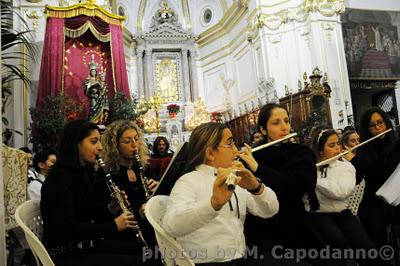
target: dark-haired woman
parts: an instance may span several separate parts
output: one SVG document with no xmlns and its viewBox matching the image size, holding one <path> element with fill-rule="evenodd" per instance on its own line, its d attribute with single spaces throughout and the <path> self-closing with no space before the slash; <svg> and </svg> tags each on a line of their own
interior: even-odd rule
<svg viewBox="0 0 400 266">
<path fill-rule="evenodd" d="M 324 248 L 327 246 L 344 250 L 350 248 L 368 250 L 375 248 L 375 244 L 370 240 L 364 228 L 357 218 L 348 208 L 348 201 L 354 190 L 356 183 L 356 172 L 354 166 L 346 160 L 342 159 L 337 159 L 318 168 L 318 176 L 316 189 L 316 193 L 321 207 L 315 212 L 309 213 L 307 220 L 308 225 L 316 231 L 320 238 L 319 248 Z M 338 155 L 341 151 L 341 146 L 337 131 L 330 129 L 319 129 L 315 130 L 310 140 L 309 146 L 313 151 L 316 156 L 318 161 L 323 161 Z M 327 265 L 344 265 L 346 258 L 339 258 L 336 260 L 331 260 L 327 261 Z M 368 260 L 362 260 L 359 265 L 377 265 Z M 305 200 L 306 209 L 309 210 L 310 208 L 307 200 Z"/>
<path fill-rule="evenodd" d="M 315 191 L 315 187 L 317 178 L 316 173 L 316 162 L 315 157 L 310 149 L 306 146 L 289 141 L 285 141 L 278 144 L 266 148 L 252 154 L 249 146 L 243 153 L 242 152 L 239 156 L 265 185 L 272 188 L 277 195 L 280 206 L 279 214 L 270 219 L 266 220 L 250 217 L 246 222 L 246 235 L 250 245 L 258 245 L 262 247 L 269 248 L 278 244 L 283 244 L 289 246 L 304 246 L 309 239 L 306 235 L 302 235 L 305 231 L 304 219 L 306 214 L 303 202 L 303 197 L 307 197 L 310 202 L 311 211 L 317 210 L 319 206 Z M 282 106 L 278 104 L 266 104 L 260 111 L 258 119 L 258 127 L 260 132 L 264 135 L 265 143 L 281 139 L 290 133 L 290 127 L 288 111 Z"/>
<path fill-rule="evenodd" d="M 395 211 L 394 207 L 387 204 L 375 194 L 388 178 L 399 163 L 400 159 L 399 141 L 394 130 L 379 138 L 359 148 L 356 155 L 351 161 L 355 167 L 358 174 L 363 176 L 366 184 L 362 201 L 359 208 L 358 215 L 371 239 L 379 246 L 387 245 L 387 235 L 386 228 L 388 224 L 395 223 L 400 223 L 399 218 L 394 217 Z M 364 112 L 359 125 L 359 131 L 362 142 L 367 140 L 393 127 L 389 117 L 381 108 L 373 107 Z"/>
<path fill-rule="evenodd" d="M 97 125 L 87 121 L 77 120 L 66 125 L 60 144 L 59 159 L 50 172 L 41 189 L 41 201 L 40 205 L 44 228 L 43 237 L 43 242 L 56 265 L 132 265 L 141 261 L 141 256 L 134 255 L 127 242 L 126 249 L 116 250 L 107 244 L 107 241 L 114 239 L 124 230 L 136 230 L 137 224 L 131 213 L 123 213 L 116 217 L 109 208 L 111 200 L 104 179 L 96 174 L 93 167 L 96 162 L 96 158 L 102 150 L 100 142 L 100 133 Z"/>
</svg>

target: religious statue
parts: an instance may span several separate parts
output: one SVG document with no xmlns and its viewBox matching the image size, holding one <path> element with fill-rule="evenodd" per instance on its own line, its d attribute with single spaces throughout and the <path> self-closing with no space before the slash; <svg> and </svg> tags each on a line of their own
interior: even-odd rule
<svg viewBox="0 0 400 266">
<path fill-rule="evenodd" d="M 107 84 L 105 81 L 105 73 L 102 68 L 99 76 L 97 70 L 97 65 L 94 60 L 94 54 L 92 54 L 91 61 L 89 65 L 89 76 L 85 79 L 84 84 L 84 91 L 85 95 L 89 98 L 89 114 L 88 119 L 93 122 L 99 124 L 103 124 L 107 121 L 108 117 L 109 110 L 108 97 L 108 91 Z"/>
</svg>

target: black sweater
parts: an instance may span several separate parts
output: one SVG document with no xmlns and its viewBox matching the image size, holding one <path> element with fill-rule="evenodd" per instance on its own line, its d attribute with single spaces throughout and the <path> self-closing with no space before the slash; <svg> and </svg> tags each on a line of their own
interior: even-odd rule
<svg viewBox="0 0 400 266">
<path fill-rule="evenodd" d="M 74 244 L 84 241 L 91 240 L 96 240 L 109 237 L 117 232 L 117 227 L 114 221 L 114 217 L 109 211 L 107 205 L 110 200 L 110 193 L 107 189 L 105 181 L 97 177 L 97 176 L 91 167 L 81 168 L 72 170 L 64 167 L 56 167 L 50 172 L 43 185 L 41 191 L 41 202 L 40 207 L 44 224 L 43 241 L 46 247 L 53 247 Z"/>
<path fill-rule="evenodd" d="M 253 155 L 259 165 L 255 175 L 261 179 L 265 185 L 271 188 L 277 195 L 280 206 L 278 215 L 284 213 L 298 213 L 304 211 L 303 197 L 306 196 L 310 197 L 314 207 L 318 206 L 318 201 L 315 193 L 315 189 L 317 177 L 316 164 L 315 157 L 310 149 L 303 145 L 291 143 L 285 143 L 278 146 L 271 146 L 254 153 Z"/>
<path fill-rule="evenodd" d="M 378 139 L 373 142 L 366 145 L 358 150 L 356 156 L 351 161 L 355 168 L 356 168 L 357 174 L 364 178 L 366 183 L 363 200 L 367 202 L 373 200 L 378 200 L 378 198 L 375 194 L 377 190 L 381 187 L 398 165 L 400 160 L 400 140 L 398 140 L 392 145 L 386 144 L 385 139 Z"/>
<path fill-rule="evenodd" d="M 249 215 L 246 221 L 246 238 L 250 245 L 255 244 L 265 246 L 272 246 L 282 242 L 291 245 L 302 245 L 304 228 L 304 215 L 306 215 L 303 200 L 303 196 L 308 196 L 314 208 L 318 208 L 319 204 L 315 192 L 317 176 L 315 156 L 310 149 L 303 145 L 291 143 L 284 143 L 277 146 L 271 146 L 254 153 L 253 155 L 259 165 L 255 174 L 265 185 L 269 187 L 276 193 L 279 203 L 279 213 L 269 219 L 263 219 Z"/>
</svg>

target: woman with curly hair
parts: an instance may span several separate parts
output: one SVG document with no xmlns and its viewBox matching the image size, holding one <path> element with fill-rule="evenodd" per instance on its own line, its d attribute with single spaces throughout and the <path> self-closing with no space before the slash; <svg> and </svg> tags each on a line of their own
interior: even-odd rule
<svg viewBox="0 0 400 266">
<path fill-rule="evenodd" d="M 144 235 L 146 240 L 150 245 L 155 242 L 154 234 L 152 228 L 144 218 L 144 205 L 146 201 L 145 185 L 151 193 L 159 183 L 151 178 L 144 186 L 141 177 L 141 166 L 146 167 L 149 156 L 149 152 L 144 140 L 143 135 L 137 124 L 131 121 L 120 120 L 112 123 L 108 126 L 102 138 L 103 152 L 102 152 L 105 163 L 115 182 L 119 188 L 125 192 L 133 212 Z M 140 165 L 135 159 L 136 153 L 140 158 Z"/>
</svg>

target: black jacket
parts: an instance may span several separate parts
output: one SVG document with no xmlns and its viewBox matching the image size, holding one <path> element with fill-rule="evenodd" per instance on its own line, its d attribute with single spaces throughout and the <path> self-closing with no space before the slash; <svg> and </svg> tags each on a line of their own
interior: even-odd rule
<svg viewBox="0 0 400 266">
<path fill-rule="evenodd" d="M 47 247 L 54 247 L 67 244 L 73 245 L 82 241 L 92 240 L 96 240 L 109 237 L 117 232 L 117 227 L 114 221 L 114 217 L 109 211 L 107 205 L 110 201 L 110 193 L 107 189 L 105 181 L 100 179 L 96 174 L 91 167 L 73 169 L 57 166 L 49 174 L 41 188 L 41 212 L 44 224 L 43 241 Z"/>
<path fill-rule="evenodd" d="M 245 228 L 248 244 L 265 246 L 266 248 L 281 243 L 293 246 L 302 245 L 303 236 L 300 235 L 304 230 L 304 217 L 306 213 L 304 208 L 303 197 L 309 197 L 314 209 L 319 207 L 318 199 L 315 194 L 315 189 L 317 177 L 316 164 L 316 160 L 314 155 L 310 149 L 303 145 L 291 143 L 285 143 L 275 146 L 271 146 L 254 153 L 253 155 L 259 165 L 255 175 L 262 180 L 265 185 L 269 187 L 276 193 L 279 203 L 279 213 L 269 219 L 263 219 L 249 215 L 247 219 Z"/>
</svg>

